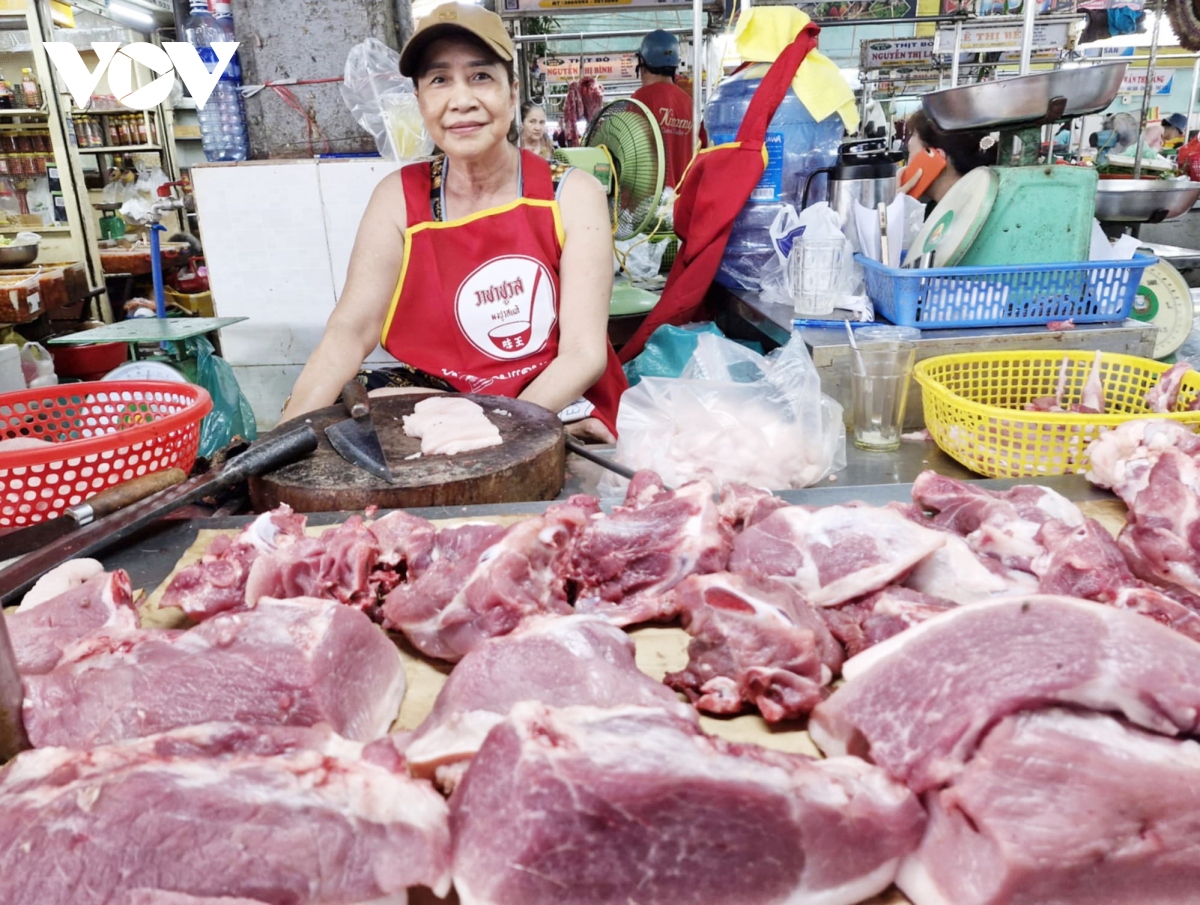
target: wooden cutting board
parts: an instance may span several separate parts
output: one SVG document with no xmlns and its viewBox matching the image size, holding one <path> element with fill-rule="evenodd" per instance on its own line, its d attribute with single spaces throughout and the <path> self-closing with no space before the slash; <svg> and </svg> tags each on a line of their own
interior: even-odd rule
<svg viewBox="0 0 1200 905">
<path fill-rule="evenodd" d="M 249 482 L 254 509 L 264 512 L 284 502 L 299 512 L 312 512 L 363 509 L 369 505 L 390 508 L 473 505 L 548 500 L 554 499 L 564 484 L 566 457 L 562 424 L 554 413 L 533 404 L 503 397 L 474 395 L 464 396 L 481 405 L 488 419 L 499 428 L 502 445 L 453 455 L 411 457 L 420 452 L 420 441 L 403 433 L 403 420 L 426 395 L 409 394 L 372 398 L 372 417 L 395 482 L 391 485 L 346 461 L 334 450 L 324 433 L 324 427 L 349 418 L 341 405 L 320 409 L 304 417 L 317 430 L 319 448 L 307 458 Z M 290 429 L 297 421 L 277 426 L 275 433 Z"/>
</svg>

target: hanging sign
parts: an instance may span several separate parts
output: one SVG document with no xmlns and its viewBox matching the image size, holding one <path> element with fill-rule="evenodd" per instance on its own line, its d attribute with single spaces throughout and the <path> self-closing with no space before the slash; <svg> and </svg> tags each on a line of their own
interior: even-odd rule
<svg viewBox="0 0 1200 905">
<path fill-rule="evenodd" d="M 1011 50 L 1021 50 L 1024 27 L 1020 24 L 1007 25 L 973 25 L 962 28 L 960 52 L 969 53 Z M 1061 48 L 1067 46 L 1071 24 L 1064 22 L 1038 24 L 1034 26 L 1033 47 L 1034 51 Z M 952 53 L 955 45 L 955 31 L 951 28 L 940 28 L 937 34 L 938 51 L 942 53 Z"/>
<path fill-rule="evenodd" d="M 812 19 L 818 23 L 842 20 L 850 21 L 868 19 L 904 19 L 916 17 L 917 0 L 835 0 L 835 2 L 801 3 L 799 8 Z"/>
<path fill-rule="evenodd" d="M 935 39 L 931 36 L 899 40 L 877 41 L 863 41 L 861 48 L 861 68 L 867 70 L 891 68 L 897 66 L 930 63 L 935 54 Z"/>
<path fill-rule="evenodd" d="M 574 9 L 591 10 L 643 8 L 691 8 L 691 0 L 503 0 L 503 13 L 522 12 L 538 12 L 550 10 L 562 11 Z"/>
<path fill-rule="evenodd" d="M 1127 70 L 1121 82 L 1120 93 L 1125 94 L 1144 94 L 1146 87 L 1146 70 Z M 1159 95 L 1170 94 L 1174 75 L 1174 70 L 1155 70 L 1153 80 L 1152 94 Z"/>
<path fill-rule="evenodd" d="M 624 53 L 583 55 L 582 75 L 580 71 L 580 57 L 543 57 L 536 60 L 536 69 L 533 74 L 535 78 L 540 75 L 547 84 L 561 84 L 575 81 L 585 76 L 589 76 L 601 82 L 632 81 L 636 79 L 636 54 L 632 52 Z"/>
</svg>

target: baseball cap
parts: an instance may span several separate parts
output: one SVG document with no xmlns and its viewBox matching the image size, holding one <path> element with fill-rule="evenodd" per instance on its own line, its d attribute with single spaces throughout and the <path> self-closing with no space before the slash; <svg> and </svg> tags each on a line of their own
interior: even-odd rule
<svg viewBox="0 0 1200 905">
<path fill-rule="evenodd" d="M 1174 113 L 1162 121 L 1164 126 L 1168 125 L 1172 126 L 1182 133 L 1186 133 L 1188 124 L 1187 117 L 1181 113 Z"/>
<path fill-rule="evenodd" d="M 424 52 L 432 41 L 466 32 L 480 40 L 506 62 L 511 62 L 515 58 L 514 45 L 498 15 L 474 4 L 452 2 L 442 4 L 420 20 L 414 33 L 401 52 L 399 68 L 402 75 L 412 78 Z"/>
</svg>

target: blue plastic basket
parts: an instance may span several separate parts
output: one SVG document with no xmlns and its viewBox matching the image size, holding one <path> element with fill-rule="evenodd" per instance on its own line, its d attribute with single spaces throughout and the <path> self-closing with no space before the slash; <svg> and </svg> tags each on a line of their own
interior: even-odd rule
<svg viewBox="0 0 1200 905">
<path fill-rule="evenodd" d="M 1121 320 L 1128 317 L 1145 269 L 1158 261 L 1156 257 L 1139 254 L 1127 261 L 1067 263 L 1005 267 L 967 267 L 911 269 L 891 268 L 858 254 L 854 258 L 863 266 L 866 291 L 878 314 L 897 325 L 934 329 L 988 326 L 1043 325 L 1050 321 L 1073 319 L 1077 323 L 1095 323 Z"/>
</svg>

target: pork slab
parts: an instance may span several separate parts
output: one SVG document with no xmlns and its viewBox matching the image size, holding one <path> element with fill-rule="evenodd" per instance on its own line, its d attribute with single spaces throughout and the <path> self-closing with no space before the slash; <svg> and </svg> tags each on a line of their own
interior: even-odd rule
<svg viewBox="0 0 1200 905">
<path fill-rule="evenodd" d="M 880 771 L 853 757 L 823 761 L 729 743 L 705 735 L 691 722 L 657 709 L 548 708 L 528 701 L 514 708 L 508 721 L 492 730 L 450 802 L 455 883 L 462 905 L 628 905 L 697 905 L 701 903 L 851 905 L 887 888 L 902 857 L 917 846 L 926 819 L 915 797 Z"/>
</svg>

